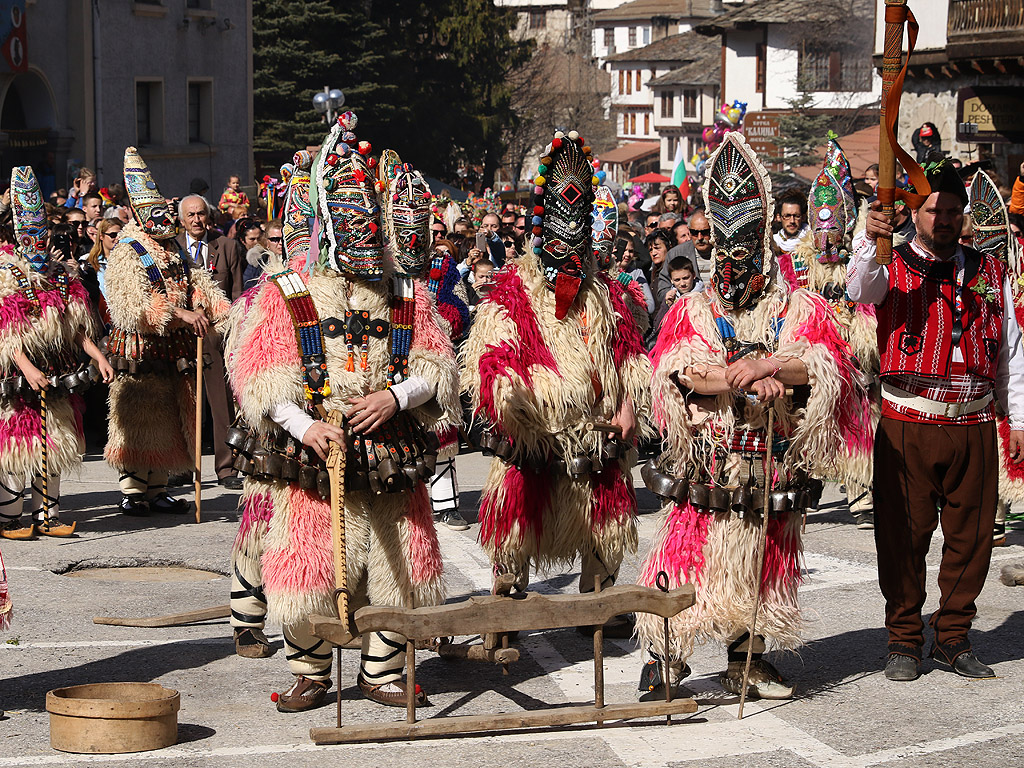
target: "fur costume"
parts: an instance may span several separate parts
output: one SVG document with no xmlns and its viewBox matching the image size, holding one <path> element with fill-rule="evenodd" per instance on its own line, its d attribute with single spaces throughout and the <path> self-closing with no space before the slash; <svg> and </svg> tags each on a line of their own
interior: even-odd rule
<svg viewBox="0 0 1024 768">
<path fill-rule="evenodd" d="M 352 345 L 355 332 L 322 333 L 323 378 L 315 392 L 304 366 L 306 352 L 276 274 L 268 274 L 233 310 L 225 362 L 244 422 L 265 442 L 286 434 L 269 414 L 284 403 L 315 416 L 320 409 L 348 411 L 348 399 L 382 391 L 404 380 L 395 369 L 397 348 L 394 310 L 409 285 L 412 313 L 406 375 L 426 381 L 436 393 L 426 403 L 409 409 L 414 420 L 428 430 L 444 431 L 459 423 L 457 367 L 450 340 L 442 330 L 427 287 L 398 274 L 380 239 L 382 219 L 364 144 L 356 151 L 354 113 L 343 113 L 315 159 L 298 152 L 288 189 L 283 236 L 292 271 L 283 273 L 306 290 L 325 329 L 333 318 L 361 318 L 365 326 L 392 330 L 369 335 L 361 349 Z M 233 627 L 262 626 L 264 611 L 283 624 L 291 672 L 316 680 L 330 679 L 331 647 L 309 634 L 307 619 L 313 613 L 336 615 L 329 501 L 297 484 L 248 476 L 245 481 L 243 518 L 234 546 Z M 441 555 L 425 485 L 418 479 L 409 490 L 385 493 L 347 488 L 344 498 L 348 586 L 358 604 L 418 606 L 439 604 L 444 598 Z M 389 632 L 364 637 L 361 676 L 374 685 L 401 680 L 405 641 Z"/>
<path fill-rule="evenodd" d="M 584 574 L 593 569 L 587 562 L 595 557 L 613 583 L 624 552 L 636 550 L 635 498 L 630 471 L 637 456 L 632 447 L 617 461 L 602 461 L 599 471 L 574 476 L 564 465 L 580 455 L 595 458 L 601 454 L 601 436 L 587 428 L 588 421 L 609 421 L 626 398 L 631 397 L 640 431 L 648 430 L 650 362 L 620 286 L 595 269 L 589 227 L 577 238 L 578 223 L 586 223 L 593 194 L 592 177 L 557 173 L 568 153 L 568 167 L 588 168 L 580 138 L 558 133 L 541 164 L 536 210 L 533 248 L 497 273 L 494 288 L 478 306 L 470 336 L 462 348 L 463 388 L 471 393 L 474 413 L 511 446 L 506 460 L 493 460 L 482 492 L 480 541 L 494 563 L 522 577 L 531 558 L 540 568 L 570 564 L 579 553 L 584 557 Z M 574 200 L 570 212 L 555 221 L 552 212 L 558 199 Z M 569 243 L 562 263 L 547 258 L 545 248 Z M 593 590 L 593 581 L 583 577 L 581 590 Z M 517 585 L 525 589 L 525 577 Z"/>
<path fill-rule="evenodd" d="M 24 384 L 16 392 L 9 388 L 22 377 L 17 361 L 22 352 L 46 377 L 61 376 L 80 371 L 78 335 L 90 336 L 93 330 L 88 296 L 73 266 L 49 258 L 47 227 L 42 208 L 42 200 L 33 171 L 28 167 L 16 167 L 12 173 L 12 206 L 17 243 L 16 251 L 0 255 L 0 380 L 8 391 L 0 395 L 0 526 L 17 519 L 22 512 L 22 493 L 27 479 L 42 476 L 43 466 L 41 406 L 39 394 Z M 50 479 L 48 509 L 51 517 L 57 516 L 54 500 L 58 494 L 56 478 L 79 465 L 85 448 L 82 423 L 83 405 L 81 395 L 50 386 L 46 402 L 46 469 Z M 38 495 L 37 522 L 42 522 L 41 484 L 33 483 L 33 503 Z"/>
<path fill-rule="evenodd" d="M 177 227 L 166 223 L 167 209 L 154 186 L 148 171 L 135 149 L 129 146 L 125 156 L 126 184 L 137 220 L 126 226 L 110 255 L 106 273 L 107 299 L 112 325 L 109 351 L 118 359 L 125 361 L 115 382 L 110 386 L 109 401 L 110 411 L 109 436 L 104 455 L 109 464 L 125 475 L 136 475 L 145 486 L 143 474 L 187 472 L 194 467 L 195 384 L 192 370 L 182 375 L 175 367 L 178 359 L 195 359 L 196 341 L 192 331 L 173 318 L 176 308 L 202 310 L 220 331 L 231 305 L 206 270 L 192 266 L 173 238 Z M 156 361 L 163 363 L 157 371 L 141 372 Z M 151 200 L 141 196 L 142 190 L 150 191 Z"/>
<path fill-rule="evenodd" d="M 767 405 L 730 392 L 715 396 L 694 394 L 687 369 L 722 368 L 756 348 L 781 359 L 799 359 L 806 367 L 809 384 L 800 395 L 775 400 L 774 490 L 793 491 L 798 501 L 807 475 L 836 476 L 848 440 L 863 440 L 865 415 L 857 405 L 858 373 L 836 324 L 834 309 L 819 296 L 804 290 L 788 291 L 784 283 L 774 280 L 766 222 L 771 216 L 770 180 L 739 135 L 729 133 L 720 150 L 709 160 L 705 191 L 719 278 L 701 293 L 690 294 L 677 301 L 666 316 L 653 356 L 655 371 L 652 385 L 655 417 L 664 437 L 663 469 L 690 482 L 685 502 L 670 501 L 663 508 L 664 521 L 641 570 L 640 583 L 654 587 L 659 571 L 667 573 L 670 587 L 692 582 L 697 588 L 696 605 L 671 619 L 669 657 L 677 671 L 691 654 L 694 642 L 713 639 L 729 644 L 748 630 L 759 577 L 763 585 L 757 629 L 771 648 L 793 648 L 800 644 L 801 620 L 797 597 L 801 553 L 799 500 L 789 512 L 772 513 L 763 575 L 755 573 L 760 524 L 760 508 L 741 517 L 727 505 L 720 511 L 696 505 L 695 486 L 732 491 L 746 484 L 763 490 Z M 724 308 L 718 285 L 732 298 L 743 294 L 745 287 L 730 285 L 736 274 L 766 278 L 757 298 L 733 311 Z M 665 658 L 662 619 L 640 613 L 637 632 L 659 658 Z"/>
</svg>

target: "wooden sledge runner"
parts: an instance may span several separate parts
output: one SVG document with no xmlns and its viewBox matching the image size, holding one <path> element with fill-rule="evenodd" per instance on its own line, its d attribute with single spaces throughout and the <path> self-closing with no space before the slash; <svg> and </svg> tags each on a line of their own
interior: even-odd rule
<svg viewBox="0 0 1024 768">
<path fill-rule="evenodd" d="M 692 605 L 696 594 L 691 584 L 667 592 L 631 584 L 577 595 L 547 595 L 537 594 L 476 596 L 458 603 L 416 608 L 365 606 L 346 619 L 312 615 L 312 634 L 333 643 L 346 643 L 354 635 L 385 630 L 401 634 L 407 638 L 407 721 L 340 726 L 332 727 L 310 729 L 311 739 L 318 745 L 376 741 L 400 740 L 541 727 L 551 727 L 594 722 L 600 727 L 607 721 L 661 717 L 696 712 L 696 702 L 690 698 L 669 700 L 605 705 L 604 698 L 603 625 L 613 617 L 630 612 L 650 613 L 668 619 Z M 418 722 L 416 715 L 415 684 L 415 655 L 417 641 L 426 642 L 438 637 L 497 634 L 529 630 L 546 630 L 594 625 L 595 702 L 508 713 L 439 717 Z"/>
</svg>

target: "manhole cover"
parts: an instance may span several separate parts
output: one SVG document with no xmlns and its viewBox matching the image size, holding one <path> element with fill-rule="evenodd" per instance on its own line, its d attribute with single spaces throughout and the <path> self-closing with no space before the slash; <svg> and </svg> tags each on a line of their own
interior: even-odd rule
<svg viewBox="0 0 1024 768">
<path fill-rule="evenodd" d="M 69 577 L 101 581 L 150 582 L 199 582 L 225 578 L 222 574 L 210 571 L 183 567 L 165 566 L 141 566 L 137 567 L 100 567 L 84 568 L 71 571 L 65 574 Z"/>
</svg>

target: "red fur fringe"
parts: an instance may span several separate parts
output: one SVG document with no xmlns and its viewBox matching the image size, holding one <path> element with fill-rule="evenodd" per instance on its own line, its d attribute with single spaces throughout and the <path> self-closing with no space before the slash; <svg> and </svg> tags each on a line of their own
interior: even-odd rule
<svg viewBox="0 0 1024 768">
<path fill-rule="evenodd" d="M 410 578 L 413 584 L 420 585 L 441 578 L 443 570 L 443 564 L 440 546 L 433 520 L 429 496 L 425 484 L 420 483 L 413 492 L 407 519 L 409 533 L 407 558 L 410 565 Z"/>
<path fill-rule="evenodd" d="M 514 526 L 518 522 L 519 540 L 511 544 L 519 546 L 528 530 L 537 538 L 541 536 L 544 511 L 550 504 L 550 487 L 545 476 L 531 471 L 523 472 L 517 467 L 509 466 L 500 487 L 485 494 L 481 502 L 479 518 L 480 522 L 479 542 L 483 545 L 489 545 L 494 549 L 499 549 L 509 541 Z"/>
<path fill-rule="evenodd" d="M 597 531 L 610 524 L 621 525 L 632 516 L 636 508 L 635 491 L 631 483 L 626 483 L 622 473 L 618 466 L 609 466 L 599 473 L 591 476 L 592 499 L 591 512 L 592 530 Z"/>
<path fill-rule="evenodd" d="M 699 582 L 704 565 L 704 549 L 712 515 L 700 512 L 688 502 L 684 506 L 674 505 L 667 516 L 661 534 L 661 545 L 647 559 L 639 578 L 639 583 L 646 586 L 656 586 L 657 574 L 663 570 L 668 576 L 670 589 L 691 582 L 691 574 L 694 583 Z"/>
<path fill-rule="evenodd" d="M 792 258 L 790 254 L 786 253 L 780 253 L 778 257 L 778 263 L 780 272 L 786 284 L 791 292 L 800 287 L 796 273 L 792 263 Z"/>
<path fill-rule="evenodd" d="M 626 290 L 617 280 L 613 280 L 603 273 L 599 273 L 599 279 L 608 288 L 612 309 L 618 315 L 617 331 L 612 341 L 616 367 L 620 367 L 630 358 L 647 354 L 641 334 L 626 303 Z"/>
<path fill-rule="evenodd" d="M 454 358 L 454 351 L 449 337 L 439 326 L 432 310 L 432 298 L 428 290 L 418 279 L 414 284 L 415 314 L 412 348 L 424 349 L 446 358 Z"/>
<path fill-rule="evenodd" d="M 248 536 L 252 529 L 260 523 L 269 524 L 273 511 L 272 501 L 268 493 L 258 493 L 250 496 L 246 501 L 239 529 L 236 535 L 235 544 L 236 548 L 240 546 Z"/>
</svg>

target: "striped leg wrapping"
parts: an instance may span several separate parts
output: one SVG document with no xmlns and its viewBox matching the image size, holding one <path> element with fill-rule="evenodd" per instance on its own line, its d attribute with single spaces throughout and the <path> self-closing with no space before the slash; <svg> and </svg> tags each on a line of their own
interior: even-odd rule
<svg viewBox="0 0 1024 768">
<path fill-rule="evenodd" d="M 0 526 L 21 517 L 22 512 L 24 480 L 14 475 L 8 474 L 0 474 Z"/>
<path fill-rule="evenodd" d="M 231 612 L 230 623 L 232 627 L 240 628 L 245 627 L 264 628 L 267 609 L 266 599 L 262 586 L 261 579 L 255 578 L 250 574 L 246 573 L 247 578 L 241 573 L 241 569 L 250 564 L 245 562 L 240 562 L 243 558 L 237 558 L 233 565 L 233 572 L 230 596 L 230 608 Z M 256 577 L 260 576 L 257 563 Z"/>
<path fill-rule="evenodd" d="M 156 471 L 154 470 L 149 472 L 146 494 L 147 500 L 150 501 L 166 491 L 169 473 L 165 471 Z"/>
<path fill-rule="evenodd" d="M 302 675 L 313 680 L 330 680 L 333 648 L 331 644 L 313 635 L 310 630 L 309 620 L 283 626 L 285 652 L 290 672 L 295 675 Z"/>
<path fill-rule="evenodd" d="M 133 469 L 119 476 L 119 488 L 122 494 L 126 496 L 135 495 L 141 495 L 145 494 L 148 486 L 149 471 L 142 469 Z"/>
<path fill-rule="evenodd" d="M 455 458 L 437 461 L 435 474 L 430 481 L 430 499 L 433 513 L 440 514 L 447 512 L 457 511 L 459 507 L 459 494 L 456 470 Z"/>
<path fill-rule="evenodd" d="M 48 477 L 46 494 L 43 493 L 43 479 L 41 475 L 34 475 L 31 486 L 30 507 L 32 517 L 34 522 L 41 525 L 48 519 L 51 524 L 59 520 L 60 476 L 56 475 Z"/>
<path fill-rule="evenodd" d="M 382 685 L 402 680 L 405 664 L 405 639 L 402 635 L 391 632 L 374 632 L 363 636 L 360 673 L 364 680 L 373 685 Z"/>
</svg>

